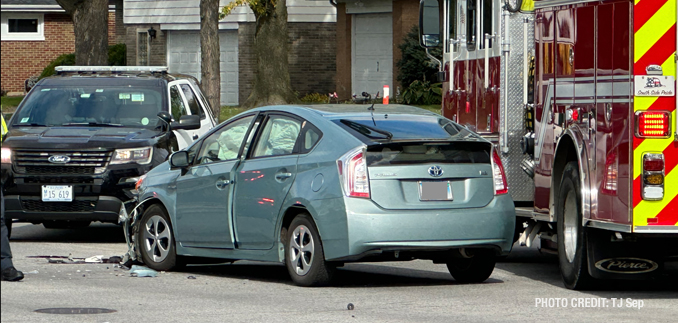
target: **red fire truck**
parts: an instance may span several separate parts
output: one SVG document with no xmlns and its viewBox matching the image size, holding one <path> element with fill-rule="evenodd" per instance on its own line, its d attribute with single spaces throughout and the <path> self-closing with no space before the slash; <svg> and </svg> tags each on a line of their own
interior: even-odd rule
<svg viewBox="0 0 678 323">
<path fill-rule="evenodd" d="M 672 275 L 678 261 L 678 141 L 676 117 L 676 0 L 420 0 L 420 41 L 425 48 L 443 46 L 439 77 L 443 83 L 442 114 L 492 140 L 499 148 L 519 219 L 516 234 L 523 246 L 539 240 L 542 250 L 557 252 L 565 287 L 573 289 L 589 288 L 599 279 L 653 279 Z"/>
</svg>

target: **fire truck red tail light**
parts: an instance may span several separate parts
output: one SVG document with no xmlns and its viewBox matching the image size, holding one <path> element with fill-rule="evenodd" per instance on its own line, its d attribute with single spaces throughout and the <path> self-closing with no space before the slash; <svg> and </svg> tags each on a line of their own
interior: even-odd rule
<svg viewBox="0 0 678 323">
<path fill-rule="evenodd" d="M 642 174 L 642 198 L 645 200 L 660 200 L 664 198 L 664 172 L 665 168 L 664 157 L 663 153 L 644 153 L 642 163 L 643 167 Z"/>
<path fill-rule="evenodd" d="M 670 112 L 664 111 L 641 111 L 636 113 L 636 136 L 643 138 L 669 138 L 671 129 L 670 118 Z"/>
</svg>

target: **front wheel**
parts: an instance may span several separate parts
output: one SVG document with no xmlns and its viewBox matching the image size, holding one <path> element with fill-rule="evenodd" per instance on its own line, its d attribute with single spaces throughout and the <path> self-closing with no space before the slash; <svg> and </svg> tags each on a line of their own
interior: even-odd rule
<svg viewBox="0 0 678 323">
<path fill-rule="evenodd" d="M 557 239 L 558 255 L 561 274 L 565 285 L 569 289 L 580 290 L 585 289 L 590 286 L 592 279 L 588 271 L 588 266 L 586 250 L 586 240 L 585 231 L 582 225 L 582 218 L 579 174 L 578 167 L 576 162 L 570 162 L 565 167 L 560 187 L 560 193 L 556 204 L 557 232 Z"/>
<path fill-rule="evenodd" d="M 156 204 L 147 208 L 137 226 L 135 241 L 138 252 L 140 252 L 143 263 L 154 270 L 163 271 L 169 271 L 177 265 L 177 258 L 175 244 L 170 220 L 168 215 L 164 208 Z"/>
<path fill-rule="evenodd" d="M 491 250 L 478 250 L 473 252 L 472 256 L 469 258 L 455 258 L 447 263 L 448 270 L 455 280 L 460 283 L 480 283 L 488 279 L 491 275 L 494 269 L 496 261 L 496 258 L 494 254 Z"/>
<path fill-rule="evenodd" d="M 290 225 L 285 242 L 285 263 L 291 277 L 295 284 L 302 286 L 321 286 L 329 284 L 334 274 L 335 268 L 325 261 L 323 249 L 319 234 L 311 218 L 308 214 L 299 214 L 293 220 Z"/>
</svg>

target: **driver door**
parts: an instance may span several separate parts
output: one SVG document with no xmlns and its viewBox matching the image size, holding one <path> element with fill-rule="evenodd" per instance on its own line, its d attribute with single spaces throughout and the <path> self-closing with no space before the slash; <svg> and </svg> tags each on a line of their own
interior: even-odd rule
<svg viewBox="0 0 678 323">
<path fill-rule="evenodd" d="M 199 150 L 186 173 L 177 179 L 176 216 L 177 237 L 182 246 L 208 248 L 223 248 L 230 249 L 234 247 L 234 236 L 232 231 L 231 210 L 234 176 L 233 171 L 239 162 L 239 155 L 245 138 L 255 118 L 254 114 L 236 120 L 226 125 L 204 138 Z"/>
</svg>

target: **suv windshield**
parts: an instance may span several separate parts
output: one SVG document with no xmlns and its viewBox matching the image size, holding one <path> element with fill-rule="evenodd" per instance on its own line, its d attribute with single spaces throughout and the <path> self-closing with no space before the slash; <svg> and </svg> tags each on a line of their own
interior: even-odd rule
<svg viewBox="0 0 678 323">
<path fill-rule="evenodd" d="M 69 79 L 65 78 L 57 78 L 46 80 L 32 90 L 30 95 L 19 108 L 12 124 L 16 126 L 72 126 L 76 125 L 95 126 L 138 127 L 152 129 L 157 127 L 159 120 L 156 115 L 162 110 L 164 98 L 160 81 L 156 79 L 138 80 L 131 82 L 127 79 L 103 78 L 98 79 L 73 77 Z"/>
</svg>

